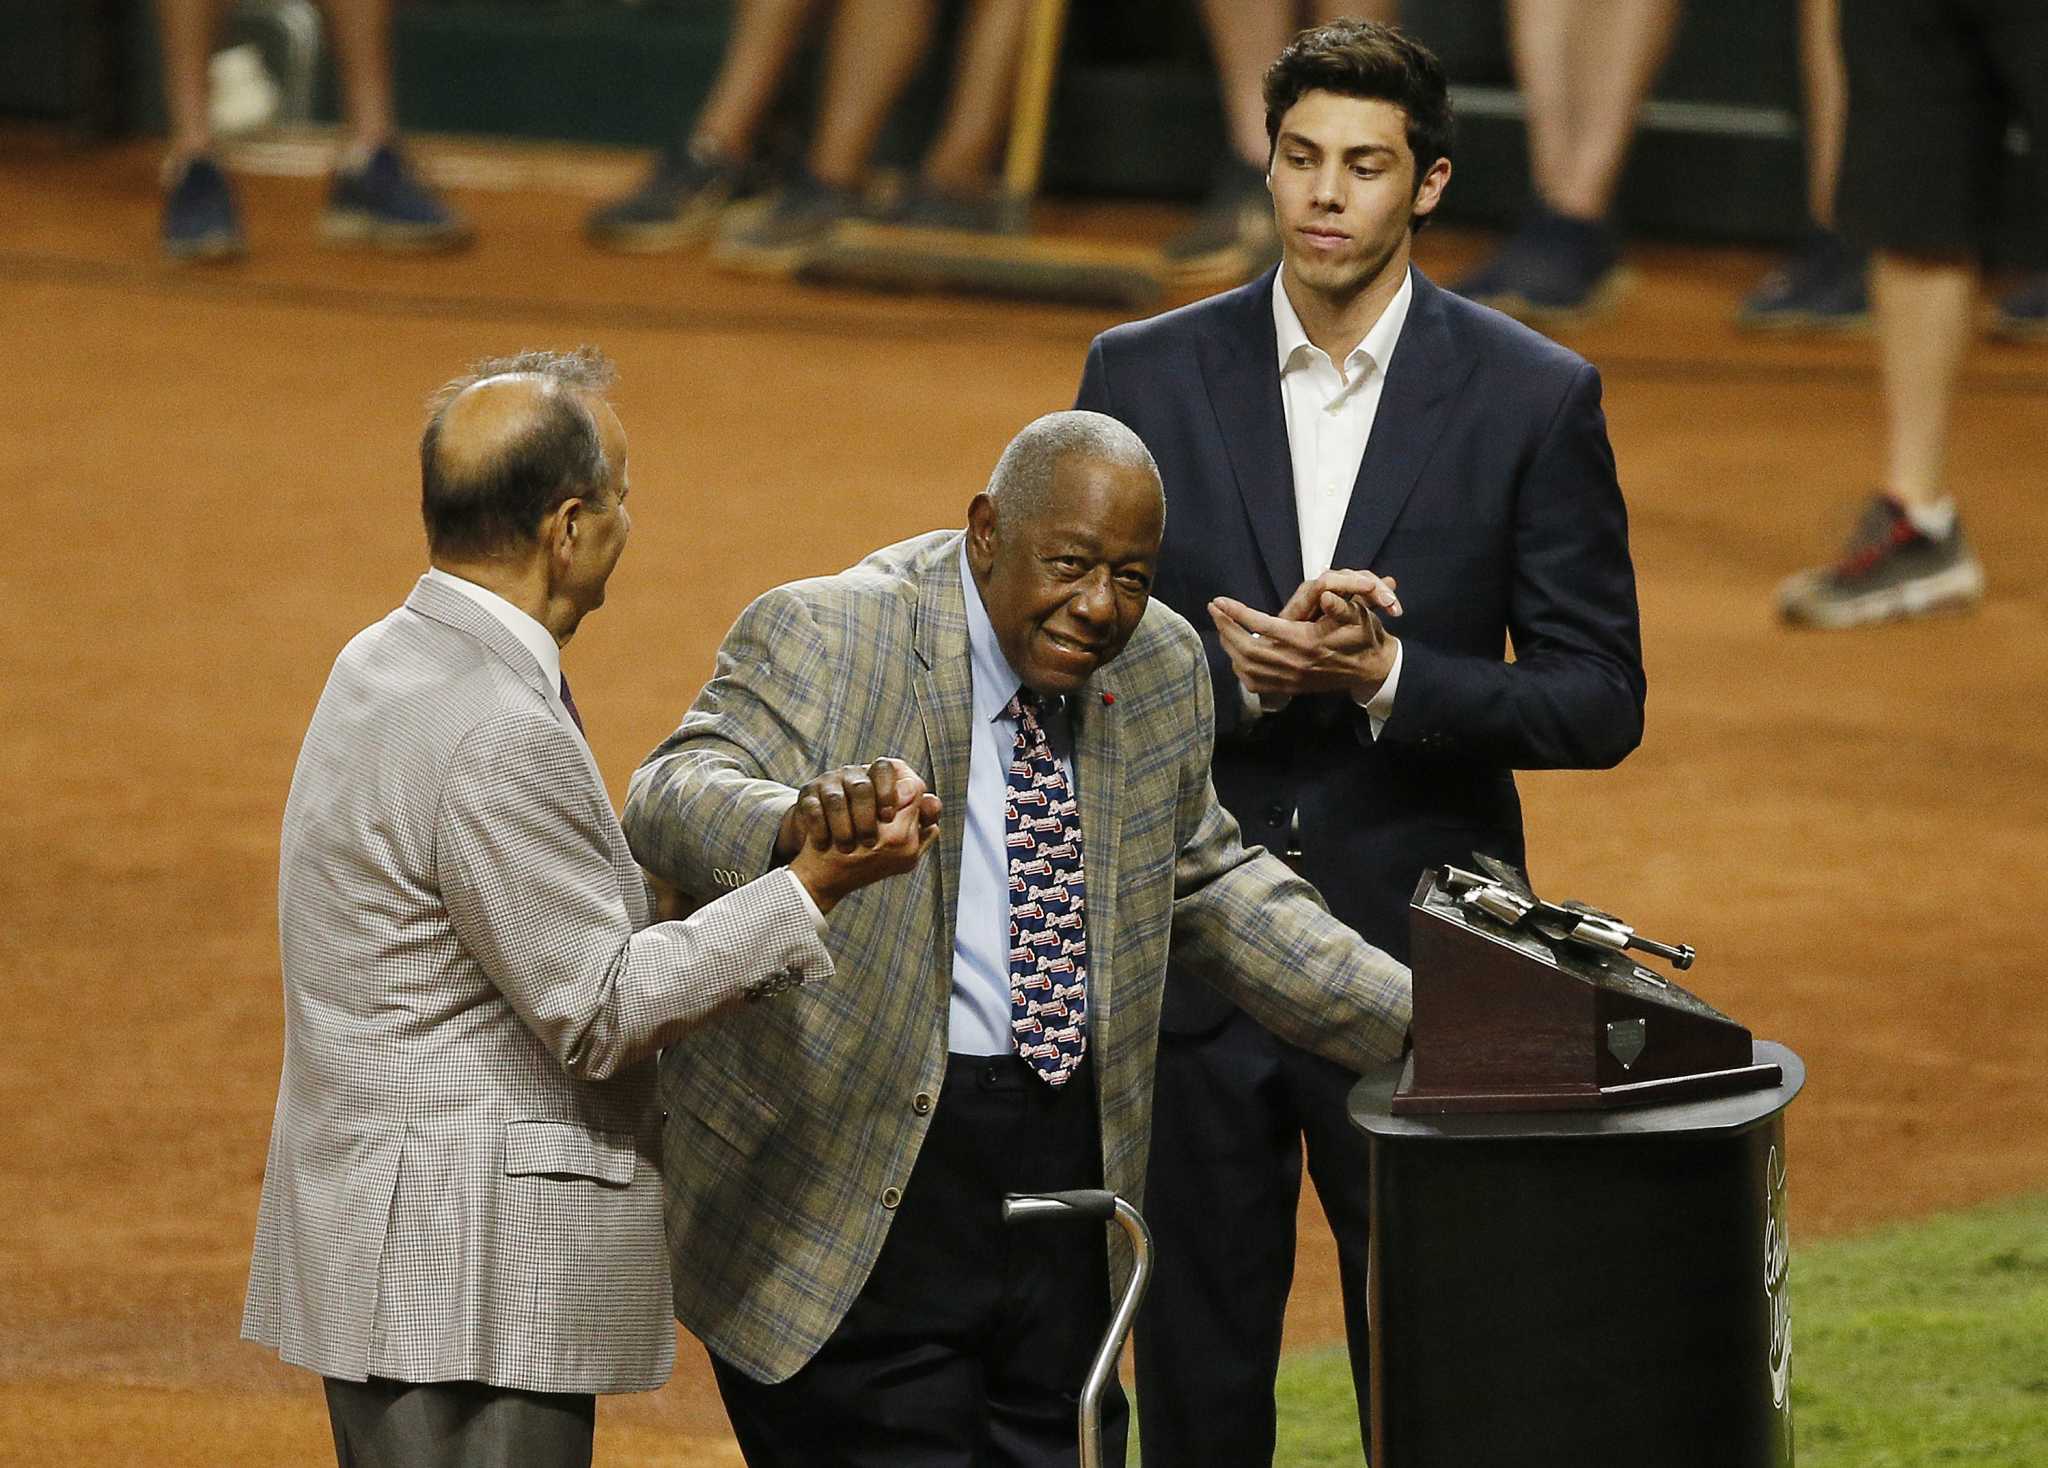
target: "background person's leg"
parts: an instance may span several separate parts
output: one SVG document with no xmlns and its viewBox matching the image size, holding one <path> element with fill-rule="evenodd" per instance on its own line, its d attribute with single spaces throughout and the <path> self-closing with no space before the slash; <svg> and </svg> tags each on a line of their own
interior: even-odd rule
<svg viewBox="0 0 2048 1468">
<path fill-rule="evenodd" d="M 1534 202 L 1530 216 L 1493 259 L 1453 285 L 1460 294 L 1533 319 L 1570 319 L 1602 311 L 1612 304 L 1618 284 L 1619 244 L 1608 217 L 1641 107 L 1671 45 L 1681 13 L 1680 0 L 1509 0 L 1509 32 L 1517 82 L 1522 91 Z"/>
<path fill-rule="evenodd" d="M 213 144 L 209 114 L 209 64 L 223 0 L 157 0 L 158 33 L 162 56 L 162 82 L 169 126 L 168 148 L 163 171 L 165 198 L 160 223 L 160 246 L 170 259 L 182 261 L 226 260 L 241 255 L 246 248 L 238 210 L 227 178 L 210 154 Z"/>
<path fill-rule="evenodd" d="M 391 49 L 392 0 L 325 0 L 336 44 L 349 142 L 332 181 L 328 203 L 319 224 L 320 240 L 330 245 L 412 252 L 449 250 L 468 244 L 473 231 L 410 166 L 396 145 Z"/>
<path fill-rule="evenodd" d="M 1970 607 L 1982 596 L 1983 572 L 1965 539 L 1946 487 L 1948 437 L 1983 252 L 1998 190 L 2006 109 L 1972 10 L 1924 0 L 1846 0 L 1840 13 L 1851 100 L 1838 205 L 1845 233 L 1872 246 L 1872 291 L 1886 427 L 1882 479 L 1834 565 L 1798 572 L 1778 588 L 1780 615 L 1795 625 L 1837 628 Z"/>
<path fill-rule="evenodd" d="M 1155 1078 L 1154 1122 L 1144 1211 L 1154 1235 L 1157 1270 L 1136 1333 L 1136 1385 L 1141 1453 L 1148 1468 L 1255 1468 L 1272 1460 L 1276 1428 L 1273 1389 L 1294 1262 L 1303 1148 L 1278 1041 L 1248 1016 L 1237 1011 L 1216 1031 L 1204 1036 L 1161 1035 Z"/>
<path fill-rule="evenodd" d="M 1359 1077 L 1321 1057 L 1295 1048 L 1287 1064 L 1302 1122 L 1308 1169 L 1335 1242 L 1346 1336 L 1363 1448 L 1370 1436 L 1370 1348 L 1368 1274 L 1371 1211 L 1370 1146 L 1368 1136 L 1350 1121 L 1347 1098 Z"/>
<path fill-rule="evenodd" d="M 1301 26 L 1349 17 L 1390 23 L 1397 19 L 1397 0 L 1322 0 L 1312 7 L 1292 0 L 1203 0 L 1202 12 L 1216 71 L 1226 130 L 1226 149 L 1194 223 L 1162 248 L 1178 292 L 1221 289 L 1250 278 L 1279 259 L 1279 245 L 1265 179 L 1268 153 L 1262 77 Z"/>
<path fill-rule="evenodd" d="M 1865 252 L 1846 241 L 1835 229 L 1835 206 L 1847 118 L 1847 78 L 1840 45 L 1839 0 L 1801 0 L 1799 15 L 1800 66 L 1809 230 L 1790 256 L 1774 269 L 1744 301 L 1737 313 L 1737 323 L 1756 328 L 1817 329 L 1857 326 L 1869 320 Z"/>
<path fill-rule="evenodd" d="M 1680 0 L 1521 0 L 1522 5 L 1551 10 L 1555 18 L 1570 25 L 1571 42 L 1564 56 L 1564 85 L 1570 98 L 1568 145 L 1562 157 L 1553 159 L 1545 200 L 1558 214 L 1592 223 L 1607 219 L 1644 101 L 1672 46 L 1681 12 Z"/>
<path fill-rule="evenodd" d="M 920 166 L 920 186 L 925 192 L 953 198 L 973 198 L 989 194 L 994 186 L 999 151 L 1007 136 L 1032 0 L 975 0 L 964 24 L 942 124 Z"/>
<path fill-rule="evenodd" d="M 599 206 L 586 220 L 585 232 L 594 243 L 622 251 L 653 252 L 682 248 L 709 240 L 727 207 L 759 190 L 762 172 L 756 161 L 759 133 L 818 5 L 818 0 L 740 0 L 728 45 L 704 106 L 682 137 L 662 149 L 642 182 L 627 194 Z"/>
<path fill-rule="evenodd" d="M 1963 358 L 1969 344 L 1979 271 L 1969 259 L 1920 257 L 1881 250 L 1872 260 L 1887 433 L 1885 487 L 1910 509 L 1935 507 L 1947 494 L 1948 437 Z"/>
<path fill-rule="evenodd" d="M 873 150 L 891 111 L 926 54 L 933 32 L 938 0 L 841 0 L 829 39 L 817 127 L 803 167 L 782 182 L 757 218 L 728 224 L 717 239 L 713 258 L 730 267 L 768 274 L 789 274 L 817 249 L 836 223 L 857 213 Z"/>
</svg>

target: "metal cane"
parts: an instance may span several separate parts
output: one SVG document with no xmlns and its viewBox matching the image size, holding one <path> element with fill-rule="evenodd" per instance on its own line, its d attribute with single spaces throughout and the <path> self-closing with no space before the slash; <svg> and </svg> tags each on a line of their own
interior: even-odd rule
<svg viewBox="0 0 2048 1468">
<path fill-rule="evenodd" d="M 1080 1468 L 1101 1468 L 1101 1396 L 1116 1373 L 1121 1351 L 1148 1284 L 1151 1271 L 1151 1234 L 1140 1213 L 1129 1203 L 1108 1190 L 1081 1190 L 1039 1194 L 1007 1195 L 1002 1209 L 1005 1223 L 1068 1221 L 1118 1222 L 1129 1238 L 1135 1255 L 1132 1277 L 1117 1305 L 1105 1337 L 1093 1361 L 1081 1393 L 1078 1418 Z"/>
</svg>

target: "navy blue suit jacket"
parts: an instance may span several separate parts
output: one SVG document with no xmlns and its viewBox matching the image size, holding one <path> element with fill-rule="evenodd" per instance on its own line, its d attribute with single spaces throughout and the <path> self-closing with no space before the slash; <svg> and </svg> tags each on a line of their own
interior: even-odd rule
<svg viewBox="0 0 2048 1468">
<path fill-rule="evenodd" d="M 1415 271 L 1413 303 L 1395 350 L 1332 565 L 1397 577 L 1404 615 L 1387 623 L 1404 644 L 1394 711 L 1375 742 L 1365 713 L 1344 694 L 1297 698 L 1282 713 L 1244 722 L 1240 689 L 1204 608 L 1219 593 L 1275 613 L 1304 579 L 1271 305 L 1272 271 L 1243 287 L 1097 337 L 1089 352 L 1076 406 L 1112 415 L 1138 432 L 1158 461 L 1169 507 L 1155 593 L 1201 630 L 1215 686 L 1218 732 L 1213 771 L 1219 795 L 1253 839 L 1284 848 L 1288 813 L 1299 810 L 1302 868 L 1338 916 L 1397 958 L 1408 953 L 1407 903 L 1424 868 L 1485 851 L 1525 865 L 1515 769 L 1612 767 L 1641 740 L 1645 684 L 1626 516 L 1592 365 L 1507 317 L 1439 289 Z M 1221 1024 L 1229 1003 L 1189 975 L 1170 979 L 1164 1028 L 1186 1034 Z"/>
</svg>

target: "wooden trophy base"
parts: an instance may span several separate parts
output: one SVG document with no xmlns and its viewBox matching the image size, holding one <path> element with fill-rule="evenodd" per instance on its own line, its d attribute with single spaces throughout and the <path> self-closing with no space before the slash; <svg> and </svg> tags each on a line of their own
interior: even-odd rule
<svg viewBox="0 0 2048 1468">
<path fill-rule="evenodd" d="M 1781 1085 L 1784 1073 L 1778 1064 L 1760 1060 L 1746 1066 L 1609 1085 L 1569 1084 L 1536 1088 L 1493 1089 L 1431 1088 L 1416 1084 L 1414 1055 L 1408 1056 L 1389 1106 L 1393 1115 L 1439 1115 L 1492 1112 L 1584 1111 L 1710 1098 Z"/>
</svg>

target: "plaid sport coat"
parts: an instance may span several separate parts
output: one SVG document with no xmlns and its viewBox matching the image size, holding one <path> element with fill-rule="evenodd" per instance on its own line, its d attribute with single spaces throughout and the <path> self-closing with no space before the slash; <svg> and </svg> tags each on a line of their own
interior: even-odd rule
<svg viewBox="0 0 2048 1468">
<path fill-rule="evenodd" d="M 641 862 L 697 895 L 728 890 L 770 869 L 777 828 L 797 785 L 828 769 L 894 754 L 920 771 L 945 802 L 940 840 L 914 871 L 853 893 L 827 919 L 837 976 L 727 1015 L 680 1040 L 662 1056 L 666 1212 L 677 1317 L 722 1358 L 764 1382 L 788 1378 L 831 1336 L 867 1280 L 917 1156 L 944 1073 L 972 714 L 970 658 L 957 531 L 932 533 L 879 551 L 845 573 L 771 590 L 743 613 L 720 649 L 714 675 L 673 735 L 634 774 L 623 824 Z M 1157 1033 L 1168 948 L 1279 1034 L 1359 1070 L 1397 1055 L 1410 1017 L 1409 972 L 1328 916 L 1315 892 L 1272 855 L 1245 846 L 1209 784 L 1213 707 L 1202 647 L 1187 621 L 1154 600 L 1123 653 L 1072 700 L 1077 793 L 1087 862 L 1089 960 L 1088 1047 L 1096 1070 L 1104 1186 L 1142 1197 Z M 1112 1287 L 1127 1276 L 1128 1252 L 1112 1249 Z"/>
<path fill-rule="evenodd" d="M 338 657 L 303 744 L 284 815 L 279 899 L 286 1043 L 242 1333 L 317 1373 L 343 1379 L 466 1380 L 561 1393 L 654 1389 L 671 1374 L 674 1342 L 660 1212 L 655 1051 L 742 993 L 832 972 L 809 906 L 788 873 L 740 889 L 682 922 L 648 926 L 648 897 L 587 747 L 530 652 L 496 619 L 458 591 L 423 578 L 404 606 L 356 637 Z"/>
</svg>

